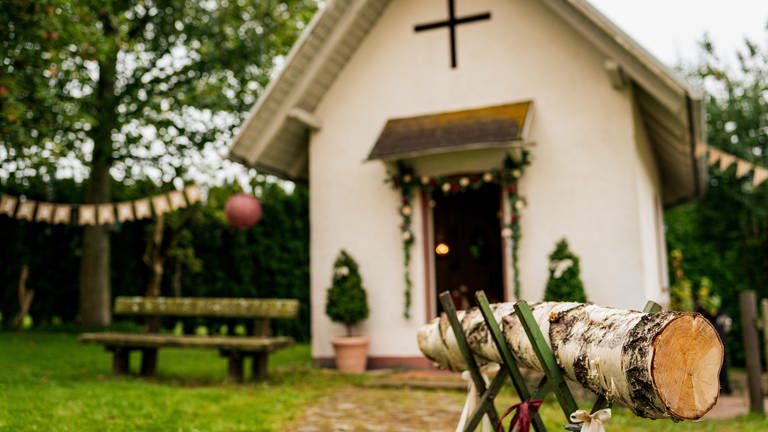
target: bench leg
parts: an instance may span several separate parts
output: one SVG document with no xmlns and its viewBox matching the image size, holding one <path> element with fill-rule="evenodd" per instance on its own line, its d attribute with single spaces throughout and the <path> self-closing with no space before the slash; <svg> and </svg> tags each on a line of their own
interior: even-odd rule
<svg viewBox="0 0 768 432">
<path fill-rule="evenodd" d="M 243 355 L 239 352 L 233 351 L 225 354 L 228 358 L 228 378 L 233 381 L 241 384 L 244 380 L 243 367 Z"/>
<path fill-rule="evenodd" d="M 114 375 L 125 375 L 129 374 L 130 370 L 130 350 L 122 347 L 108 347 L 107 349 L 113 352 L 113 362 L 112 367 Z"/>
<path fill-rule="evenodd" d="M 268 352 L 258 352 L 253 354 L 252 371 L 252 379 L 260 381 L 265 380 L 267 376 L 268 356 Z"/>
<path fill-rule="evenodd" d="M 141 369 L 140 372 L 142 376 L 152 376 L 155 374 L 157 361 L 157 348 L 143 348 L 142 351 Z"/>
</svg>

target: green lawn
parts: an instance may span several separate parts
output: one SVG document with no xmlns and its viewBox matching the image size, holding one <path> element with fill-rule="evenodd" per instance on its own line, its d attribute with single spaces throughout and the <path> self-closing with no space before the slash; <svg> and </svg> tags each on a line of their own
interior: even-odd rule
<svg viewBox="0 0 768 432">
<path fill-rule="evenodd" d="M 133 377 L 116 378 L 111 375 L 111 356 L 98 345 L 79 345 L 74 334 L 0 332 L 0 431 L 284 431 L 300 417 L 306 408 L 321 397 L 363 382 L 368 377 L 349 377 L 330 371 L 310 368 L 309 346 L 301 345 L 279 351 L 270 357 L 270 378 L 266 383 L 230 384 L 225 382 L 226 363 L 215 351 L 197 350 L 160 350 L 157 379 Z M 768 421 L 765 417 L 749 416 L 732 420 L 673 423 L 667 420 L 652 421 L 635 417 L 625 410 L 616 410 L 607 431 L 653 432 L 746 432 L 768 430 Z M 444 404 L 462 406 L 464 395 L 456 391 L 405 392 L 395 389 L 358 388 L 360 402 L 370 405 L 370 414 L 378 411 L 378 401 L 392 401 L 396 412 L 408 419 L 410 409 L 427 410 L 439 400 Z M 558 431 L 562 416 L 556 404 L 548 399 L 541 411 L 550 431 Z M 499 400 L 498 407 L 514 402 L 508 395 Z M 451 430 L 452 425 L 446 424 L 445 431 Z M 133 358 L 135 369 L 139 359 Z"/>
<path fill-rule="evenodd" d="M 267 382 L 238 385 L 225 383 L 226 361 L 213 350 L 160 350 L 157 380 L 134 377 L 117 378 L 111 375 L 111 356 L 99 346 L 78 344 L 75 335 L 39 333 L 0 333 L 0 431 L 265 431 L 280 430 L 283 425 L 291 421 L 308 401 L 360 380 L 327 371 L 313 370 L 310 366 L 308 345 L 301 345 L 281 350 L 270 357 L 270 378 Z M 132 359 L 132 366 L 138 368 L 138 357 Z"/>
</svg>

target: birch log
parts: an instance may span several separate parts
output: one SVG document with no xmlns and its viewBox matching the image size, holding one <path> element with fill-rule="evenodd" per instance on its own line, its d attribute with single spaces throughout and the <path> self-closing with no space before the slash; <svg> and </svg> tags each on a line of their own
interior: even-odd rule
<svg viewBox="0 0 768 432">
<path fill-rule="evenodd" d="M 645 313 L 578 303 L 546 302 L 532 305 L 533 314 L 565 375 L 596 393 L 604 395 L 612 402 L 627 406 L 638 416 L 648 418 L 699 419 L 713 407 L 719 394 L 719 372 L 723 359 L 723 346 L 713 326 L 699 314 L 675 312 Z M 467 368 L 447 319 L 444 315 L 421 328 L 418 334 L 418 343 L 422 353 L 442 367 L 461 372 Z M 521 366 L 541 371 L 541 367 L 511 303 L 490 305 L 511 350 Z M 500 358 L 479 310 L 475 308 L 457 312 L 470 347 L 480 364 L 501 362 Z"/>
</svg>

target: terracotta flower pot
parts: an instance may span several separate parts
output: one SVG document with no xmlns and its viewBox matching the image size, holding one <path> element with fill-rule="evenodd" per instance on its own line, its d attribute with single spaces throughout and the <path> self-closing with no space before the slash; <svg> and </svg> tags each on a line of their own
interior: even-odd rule
<svg viewBox="0 0 768 432">
<path fill-rule="evenodd" d="M 337 369 L 342 372 L 351 373 L 362 373 L 366 370 L 368 346 L 370 340 L 370 336 L 353 336 L 351 337 L 341 337 L 333 338 L 331 341 L 335 351 Z"/>
</svg>

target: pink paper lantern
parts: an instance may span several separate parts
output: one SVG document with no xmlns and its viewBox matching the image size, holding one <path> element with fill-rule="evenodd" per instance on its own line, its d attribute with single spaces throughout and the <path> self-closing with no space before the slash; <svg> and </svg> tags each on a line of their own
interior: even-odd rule
<svg viewBox="0 0 768 432">
<path fill-rule="evenodd" d="M 237 193 L 229 198 L 225 206 L 225 211 L 229 224 L 233 227 L 241 229 L 249 228 L 253 226 L 261 219 L 262 213 L 261 205 L 257 198 L 252 195 L 241 193 Z"/>
</svg>

